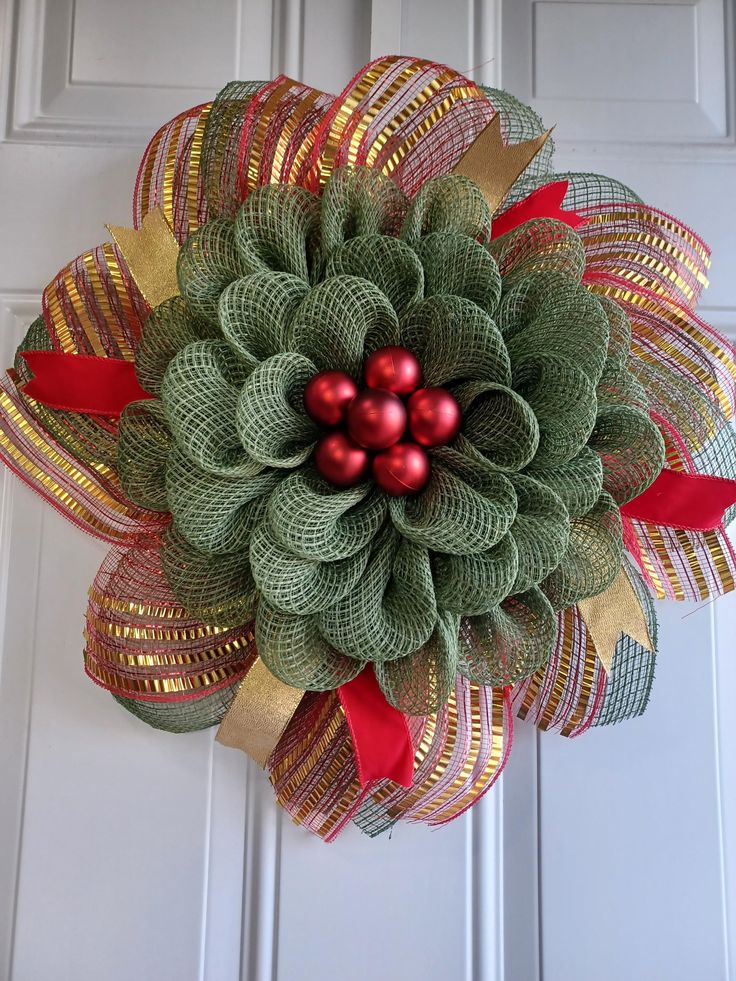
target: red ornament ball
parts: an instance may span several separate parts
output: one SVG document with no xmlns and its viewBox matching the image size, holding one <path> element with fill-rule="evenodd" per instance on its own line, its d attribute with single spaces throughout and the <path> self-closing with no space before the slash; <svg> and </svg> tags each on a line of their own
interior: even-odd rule
<svg viewBox="0 0 736 981">
<path fill-rule="evenodd" d="M 430 475 L 430 463 L 427 453 L 416 443 L 398 443 L 374 456 L 372 467 L 374 480 L 381 489 L 395 497 L 419 492 L 425 487 Z"/>
<path fill-rule="evenodd" d="M 359 445 L 367 449 L 376 450 L 384 449 L 398 442 L 405 430 L 407 417 L 405 408 L 398 396 L 388 391 L 377 389 L 365 389 L 354 398 L 348 407 L 347 414 L 347 428 L 350 435 Z"/>
<path fill-rule="evenodd" d="M 323 426 L 336 426 L 344 419 L 347 407 L 357 394 L 358 390 L 356 383 L 345 373 L 333 370 L 327 370 L 319 373 L 309 380 L 304 391 L 304 403 L 307 413 L 314 421 Z"/>
<path fill-rule="evenodd" d="M 366 451 L 355 443 L 346 433 L 338 430 L 325 435 L 318 441 L 313 454 L 315 466 L 318 472 L 326 481 L 341 487 L 353 487 L 368 477 L 370 460 Z"/>
<path fill-rule="evenodd" d="M 407 406 L 410 432 L 415 441 L 423 446 L 431 447 L 443 445 L 450 442 L 458 433 L 462 422 L 461 410 L 457 401 L 450 392 L 442 388 L 433 387 L 420 389 L 409 398 Z"/>
<path fill-rule="evenodd" d="M 383 389 L 399 395 L 407 395 L 416 390 L 421 383 L 422 371 L 419 361 L 408 349 L 397 346 L 388 346 L 374 352 L 365 360 L 364 373 L 366 386 L 373 389 Z"/>
</svg>

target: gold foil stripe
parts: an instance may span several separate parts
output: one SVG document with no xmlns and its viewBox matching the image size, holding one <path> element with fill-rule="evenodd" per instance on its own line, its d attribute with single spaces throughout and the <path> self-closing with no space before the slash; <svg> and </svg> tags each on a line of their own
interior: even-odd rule
<svg viewBox="0 0 736 981">
<path fill-rule="evenodd" d="M 65 314 L 62 309 L 58 290 L 62 288 L 62 284 L 58 279 L 63 277 L 61 273 L 44 291 L 44 297 L 46 310 L 51 321 L 51 326 L 56 336 L 63 353 L 78 353 L 79 347 L 76 339 L 72 334 Z"/>
<path fill-rule="evenodd" d="M 415 820 L 432 819 L 436 822 L 447 822 L 470 805 L 484 789 L 498 768 L 502 754 L 504 733 L 503 729 L 504 709 L 502 692 L 498 689 L 493 689 L 491 706 L 492 726 L 491 751 L 481 774 L 472 776 L 481 751 L 482 739 L 481 702 L 479 686 L 470 684 L 469 688 L 471 716 L 472 722 L 471 727 L 470 750 L 466 755 L 462 769 L 453 782 L 440 793 L 439 797 L 431 801 L 411 817 Z M 452 719 L 453 747 L 457 739 L 457 710 Z M 446 759 L 445 770 L 453 754 L 443 752 L 443 763 Z M 460 791 L 464 791 L 458 801 L 449 803 Z M 472 783 L 467 786 L 472 777 Z"/>
<path fill-rule="evenodd" d="M 118 261 L 115 248 L 109 243 L 105 243 L 102 248 L 107 269 L 112 285 L 122 309 L 124 318 L 129 325 L 136 324 L 138 316 L 135 310 Z M 121 356 L 127 360 L 134 360 L 134 353 L 125 336 L 119 324 L 118 318 L 110 311 L 113 318 L 114 334 Z"/>
<path fill-rule="evenodd" d="M 387 143 L 406 121 L 410 119 L 447 83 L 455 77 L 455 72 L 447 71 L 436 77 L 405 106 L 390 121 L 375 138 L 366 153 L 366 164 L 372 167 Z M 474 86 L 457 86 L 436 106 L 425 119 L 412 130 L 382 168 L 384 174 L 390 174 L 416 143 L 439 119 L 443 117 L 456 100 L 479 92 Z M 377 113 L 368 118 L 364 116 L 365 125 L 361 123 L 352 136 L 349 152 L 350 162 L 356 162 L 360 144 L 368 127 Z"/>
<path fill-rule="evenodd" d="M 90 587 L 88 594 L 91 600 L 100 607 L 122 613 L 135 615 L 144 618 L 171 620 L 191 620 L 191 616 L 183 607 L 163 604 L 148 604 L 135 601 L 114 599 Z M 221 633 L 233 628 L 226 626 L 202 625 L 201 626 L 207 636 Z"/>
<path fill-rule="evenodd" d="M 96 658 L 105 663 L 113 663 L 130 668 L 141 667 L 197 665 L 233 656 L 241 652 L 246 653 L 251 644 L 246 639 L 229 642 L 219 647 L 196 651 L 129 653 L 108 646 L 95 639 L 85 630 L 84 634 L 88 649 Z M 92 623 L 94 619 L 88 616 L 88 622 Z M 93 623 L 96 629 L 98 624 Z"/>
<path fill-rule="evenodd" d="M 439 91 L 443 84 L 455 77 L 455 72 L 445 71 L 431 81 L 407 104 L 398 113 L 393 115 L 390 121 L 376 137 L 367 154 L 366 160 L 374 160 L 378 152 L 398 129 L 405 120 L 409 118 L 435 94 Z M 357 162 L 358 152 L 364 136 L 370 126 L 383 109 L 404 87 L 408 78 L 416 74 L 415 70 L 410 73 L 406 70 L 396 78 L 382 94 L 380 100 L 371 104 L 364 113 L 360 122 L 352 133 L 348 149 L 348 160 L 352 165 Z"/>
<path fill-rule="evenodd" d="M 88 673 L 105 687 L 114 689 L 135 695 L 150 695 L 195 692 L 236 678 L 243 673 L 242 664 L 228 665 L 196 675 L 186 676 L 181 675 L 170 678 L 153 677 L 149 678 L 136 677 L 132 678 L 101 666 L 85 649 L 84 656 L 84 664 Z"/>
<path fill-rule="evenodd" d="M 144 214 L 150 209 L 151 203 L 151 183 L 159 149 L 164 133 L 168 128 L 168 124 L 158 130 L 151 141 L 149 146 L 146 151 L 146 164 L 144 173 L 140 183 L 139 191 L 141 206 L 141 213 Z"/>
<path fill-rule="evenodd" d="M 107 617 L 100 618 L 94 614 L 88 612 L 87 619 L 99 633 L 119 639 L 132 639 L 140 641 L 157 641 L 170 643 L 177 642 L 190 642 L 200 640 L 214 636 L 218 636 L 217 628 L 210 628 L 203 624 L 185 628 L 154 627 L 149 625 L 139 626 L 114 622 Z M 238 649 L 243 645 L 235 639 L 231 644 L 226 644 L 216 650 L 226 653 L 232 653 L 227 648 Z M 211 652 L 207 652 L 208 657 L 214 656 Z M 228 632 L 223 630 L 219 633 Z"/>
<path fill-rule="evenodd" d="M 578 697 L 575 707 L 560 731 L 562 736 L 569 736 L 582 722 L 590 704 L 597 663 L 597 658 L 595 652 L 587 640 L 586 636 L 582 672 Z"/>
<path fill-rule="evenodd" d="M 405 139 L 384 164 L 381 172 L 389 176 L 425 134 L 429 132 L 459 99 L 468 98 L 473 94 L 473 90 L 466 87 L 459 87 L 452 90 L 432 111 Z M 380 150 L 389 136 L 378 145 L 384 134 L 381 134 L 374 144 L 368 156 L 367 165 L 372 166 Z"/>
<path fill-rule="evenodd" d="M 616 222 L 645 221 L 671 232 L 684 241 L 701 257 L 703 265 L 708 269 L 712 263 L 707 247 L 688 229 L 670 217 L 651 211 L 643 207 L 632 206 L 637 210 L 612 211 L 596 214 L 585 218 L 585 229 L 598 224 L 608 224 Z"/>
<path fill-rule="evenodd" d="M 384 75 L 396 64 L 395 58 L 387 58 L 375 65 L 358 81 L 338 110 L 333 120 L 319 164 L 320 183 L 324 184 L 332 172 L 337 149 L 348 121 L 359 104 Z M 430 62 L 424 61 L 416 61 L 406 66 L 392 83 L 389 89 L 381 95 L 380 99 L 372 103 L 368 116 L 368 121 L 375 117 L 376 113 L 385 107 L 390 97 L 394 95 Z M 364 132 L 368 124 L 366 122 L 360 132 Z M 354 158 L 349 155 L 349 159 L 352 163 Z"/>
<path fill-rule="evenodd" d="M 196 125 L 191 141 L 187 173 L 187 186 L 186 197 L 187 201 L 188 233 L 194 232 L 199 225 L 199 182 L 198 177 L 200 168 L 204 137 L 206 126 L 212 107 L 212 103 L 207 103 L 203 108 Z M 172 228 L 175 228 L 175 217 L 173 213 L 166 216 Z"/>
<path fill-rule="evenodd" d="M 284 123 L 276 144 L 271 168 L 270 183 L 284 183 L 290 181 L 291 172 L 285 176 L 284 171 L 284 163 L 285 155 L 294 134 L 304 119 L 315 105 L 322 93 L 317 90 L 311 90 L 301 97 L 301 101 L 293 109 Z M 302 150 L 308 146 L 308 141 L 304 140 L 298 149 Z"/>
<path fill-rule="evenodd" d="M 26 475 L 39 484 L 66 509 L 106 538 L 124 540 L 127 536 L 126 532 L 102 520 L 85 505 L 57 483 L 49 474 L 28 458 L 7 433 L 0 429 L 0 445 L 14 462 Z M 110 496 L 51 448 L 21 414 L 7 394 L 0 390 L 0 410 L 6 412 L 23 436 L 37 447 L 44 456 L 82 490 L 119 514 L 129 518 L 128 513 L 124 506 Z"/>
<path fill-rule="evenodd" d="M 173 127 L 168 136 L 164 172 L 161 209 L 164 215 L 171 215 L 173 220 L 174 202 L 174 192 L 176 181 L 177 160 L 182 129 L 186 121 L 186 117 L 181 117 L 175 121 Z"/>
<path fill-rule="evenodd" d="M 259 176 L 265 139 L 275 109 L 279 104 L 281 100 L 293 87 L 296 83 L 287 78 L 271 91 L 259 113 L 258 120 L 256 124 L 247 164 L 247 171 L 248 179 L 247 188 L 249 192 L 259 185 Z"/>
<path fill-rule="evenodd" d="M 271 780 L 277 791 L 277 798 L 284 806 L 288 806 L 290 799 L 318 765 L 342 727 L 346 725 L 339 700 L 335 697 L 327 699 L 316 728 L 323 728 L 325 717 L 330 717 L 318 740 L 313 746 L 309 732 L 285 761 L 279 762 L 271 772 Z M 352 765 L 352 742 L 346 735 L 316 786 L 309 795 L 294 811 L 291 816 L 296 824 L 313 823 L 317 810 L 321 808 L 322 823 L 317 830 L 321 837 L 328 837 L 354 804 L 361 790 L 357 776 L 338 800 L 334 800 L 331 807 L 326 805 L 325 798 L 334 797 L 334 783 L 345 767 Z M 311 747 L 299 768 L 294 772 L 286 785 L 280 788 L 277 785 L 282 775 L 288 771 L 294 760 L 305 753 L 307 747 Z"/>
</svg>

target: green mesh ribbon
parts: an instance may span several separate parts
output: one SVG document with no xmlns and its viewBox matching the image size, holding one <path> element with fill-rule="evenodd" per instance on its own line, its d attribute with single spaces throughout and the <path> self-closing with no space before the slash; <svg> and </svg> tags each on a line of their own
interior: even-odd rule
<svg viewBox="0 0 736 981">
<path fill-rule="evenodd" d="M 583 249 L 576 232 L 554 220 L 535 220 L 489 243 L 490 215 L 478 187 L 462 176 L 443 176 L 428 182 L 410 203 L 386 177 L 361 168 L 335 171 L 321 199 L 296 186 L 268 186 L 251 193 L 233 221 L 218 217 L 195 232 L 180 249 L 178 273 L 181 294 L 154 310 L 145 327 L 136 362 L 139 381 L 156 399 L 127 407 L 120 425 L 120 468 L 125 491 L 136 503 L 174 515 L 161 556 L 173 592 L 192 613 L 215 625 L 243 622 L 255 615 L 257 647 L 269 670 L 290 685 L 315 690 L 335 689 L 372 662 L 387 700 L 409 714 L 431 713 L 446 701 L 457 672 L 480 684 L 503 685 L 518 681 L 543 666 L 555 641 L 555 611 L 605 590 L 621 568 L 622 534 L 619 506 L 645 490 L 663 466 L 663 448 L 640 385 L 629 369 L 630 326 L 619 308 L 582 287 Z M 430 451 L 432 474 L 424 492 L 391 498 L 370 482 L 345 491 L 319 478 L 310 459 L 319 432 L 304 411 L 303 388 L 318 370 L 341 369 L 359 381 L 367 354 L 389 344 L 401 344 L 417 354 L 427 383 L 452 390 L 463 411 L 463 427 L 452 445 Z"/>
</svg>

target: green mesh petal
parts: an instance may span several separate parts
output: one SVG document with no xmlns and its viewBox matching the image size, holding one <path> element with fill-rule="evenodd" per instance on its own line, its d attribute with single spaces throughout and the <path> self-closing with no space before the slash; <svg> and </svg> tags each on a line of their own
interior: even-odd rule
<svg viewBox="0 0 736 981">
<path fill-rule="evenodd" d="M 234 234 L 243 275 L 268 271 L 286 272 L 305 281 L 310 280 L 310 260 L 312 241 L 318 230 L 319 200 L 305 189 L 291 185 L 269 185 L 256 189 L 246 198 L 239 211 L 234 224 Z"/>
<path fill-rule="evenodd" d="M 486 200 L 477 184 L 462 175 L 444 175 L 429 181 L 421 187 L 411 203 L 401 230 L 401 238 L 411 245 L 416 246 L 422 237 L 435 232 L 445 232 L 456 233 L 484 243 L 490 239 L 491 217 Z"/>
<path fill-rule="evenodd" d="M 267 518 L 275 537 L 283 546 L 301 558 L 334 561 L 354 555 L 371 542 L 385 520 L 387 505 L 385 496 L 367 483 L 345 490 L 340 490 L 327 483 L 310 470 L 296 471 L 283 479 L 270 498 Z"/>
<path fill-rule="evenodd" d="M 531 407 L 522 396 L 504 385 L 481 382 L 469 382 L 455 387 L 453 391 L 463 411 L 462 432 L 465 438 L 497 468 L 504 471 L 515 472 L 523 469 L 533 460 L 538 449 L 540 438 L 539 424 Z"/>
<path fill-rule="evenodd" d="M 217 320 L 218 305 L 220 294 L 230 283 L 246 274 L 236 246 L 233 223 L 225 219 L 214 219 L 192 233 L 180 249 L 177 264 L 177 275 L 180 292 L 194 316 L 215 324 Z"/>
<path fill-rule="evenodd" d="M 266 667 L 279 679 L 293 687 L 314 691 L 333 690 L 346 683 L 359 674 L 367 661 L 346 657 L 335 650 L 321 637 L 317 615 L 302 616 L 280 611 L 261 598 L 256 618 L 256 645 Z"/>
<path fill-rule="evenodd" d="M 396 660 L 375 663 L 376 678 L 388 702 L 407 715 L 427 715 L 438 711 L 446 702 L 455 685 L 458 660 L 458 639 L 459 617 L 448 613 L 440 613 L 434 631 L 428 642 L 419 651 Z"/>
<path fill-rule="evenodd" d="M 623 367 L 629 358 L 631 341 L 631 325 L 626 315 L 619 305 L 607 297 L 597 296 L 597 300 L 608 322 L 609 328 L 609 341 L 607 353 L 608 367 Z"/>
<path fill-rule="evenodd" d="M 554 301 L 554 297 L 561 292 L 567 292 L 577 281 L 558 269 L 542 269 L 532 274 L 519 277 L 512 286 L 504 280 L 504 292 L 496 316 L 496 322 L 506 343 L 510 343 L 517 335 L 525 331 L 536 321 L 545 305 Z"/>
<path fill-rule="evenodd" d="M 513 367 L 527 357 L 540 358 L 550 354 L 568 360 L 585 373 L 593 386 L 597 385 L 606 361 L 609 338 L 608 320 L 595 297 L 586 290 L 571 282 L 560 285 L 543 301 L 526 328 L 506 337 L 508 352 Z"/>
<path fill-rule="evenodd" d="M 392 498 L 389 503 L 391 517 L 395 528 L 409 541 L 437 551 L 457 555 L 482 553 L 493 547 L 508 531 L 515 517 L 516 499 L 513 489 L 505 476 L 499 473 L 483 473 L 478 471 L 472 475 L 459 476 L 455 471 L 435 457 L 429 482 L 425 490 L 417 495 Z"/>
<path fill-rule="evenodd" d="M 282 468 L 294 468 L 308 459 L 320 431 L 306 414 L 303 403 L 304 387 L 317 371 L 314 364 L 296 352 L 275 355 L 260 363 L 247 379 L 241 391 L 237 407 L 236 421 L 237 433 L 249 457 L 264 465 Z"/>
<path fill-rule="evenodd" d="M 490 611 L 509 595 L 517 579 L 519 566 L 518 549 L 514 538 L 509 532 L 491 550 L 471 555 L 453 555 L 437 553 L 433 556 L 433 571 L 436 597 L 438 608 L 464 615 L 476 615 Z"/>
<path fill-rule="evenodd" d="M 582 279 L 586 261 L 584 249 L 579 236 L 568 225 L 552 219 L 538 219 L 528 222 L 495 239 L 490 243 L 489 248 L 497 263 L 506 288 L 513 286 L 520 279 L 532 273 L 555 270 L 578 282 Z"/>
<path fill-rule="evenodd" d="M 584 599 L 600 594 L 611 584 L 620 570 L 623 556 L 622 530 L 620 513 L 613 499 L 604 490 L 596 504 L 586 515 L 573 519 L 570 523 L 570 534 L 567 548 L 558 566 L 542 584 L 541 588 L 556 610 L 571 606 Z"/>
<path fill-rule="evenodd" d="M 172 525 L 163 536 L 161 547 L 161 558 L 167 581 L 179 602 L 195 617 L 210 625 L 225 626 L 248 623 L 254 616 L 257 599 L 257 591 L 250 572 L 247 551 L 238 551 L 221 555 L 213 555 L 194 548 Z"/>
<path fill-rule="evenodd" d="M 586 444 L 595 424 L 597 405 L 595 387 L 585 372 L 569 359 L 552 355 L 539 356 L 531 354 L 517 360 L 513 367 L 514 390 L 530 405 L 539 426 L 539 444 L 533 461 L 536 467 L 555 466 L 566 462 L 578 454 Z"/>
<path fill-rule="evenodd" d="M 171 360 L 162 383 L 162 399 L 171 431 L 178 445 L 194 463 L 212 474 L 238 473 L 244 476 L 259 472 L 263 465 L 247 456 L 237 433 L 236 419 L 240 390 L 248 371 L 232 348 L 225 341 L 203 341 L 190 344 Z"/>
<path fill-rule="evenodd" d="M 237 550 L 247 551 L 251 535 L 264 516 L 269 495 L 279 483 L 279 473 L 265 469 L 259 475 L 246 480 L 239 475 L 215 475 L 207 473 L 192 465 L 189 459 L 178 450 L 170 454 L 167 470 L 167 497 L 178 531 L 196 548 L 209 553 L 231 552 Z"/>
<path fill-rule="evenodd" d="M 396 184 L 377 170 L 366 167 L 341 168 L 334 172 L 324 189 L 321 212 L 321 247 L 326 257 L 346 241 L 357 236 L 380 235 L 397 236 L 407 208 L 407 200 Z"/>
<path fill-rule="evenodd" d="M 539 588 L 533 587 L 527 591 L 509 597 L 487 614 L 480 616 L 463 618 L 460 625 L 460 651 L 458 671 L 474 683 L 498 687 L 516 683 L 536 672 L 546 663 L 554 646 L 557 628 L 556 616 L 550 603 Z"/>
<path fill-rule="evenodd" d="M 511 380 L 510 362 L 501 336 L 492 319 L 472 301 L 461 297 L 437 294 L 411 308 L 402 324 L 401 343 L 412 351 L 420 361 L 423 371 L 423 378 L 425 386 L 438 386 L 468 380 L 478 380 L 509 385 Z"/>
<path fill-rule="evenodd" d="M 373 350 L 399 342 L 399 328 L 397 316 L 387 297 L 373 284 L 358 277 L 339 275 L 320 283 L 312 289 L 296 311 L 289 332 L 288 347 L 313 361 L 319 370 L 331 369 L 342 370 L 356 378 L 360 376 L 365 356 Z"/>
<path fill-rule="evenodd" d="M 553 490 L 563 503 L 571 517 L 577 517 L 589 511 L 597 501 L 603 487 L 603 467 L 600 456 L 587 445 L 578 455 L 568 462 L 547 468 L 530 468 L 528 474 Z"/>
<path fill-rule="evenodd" d="M 408 246 L 395 238 L 383 235 L 354 237 L 332 251 L 325 270 L 325 278 L 343 275 L 359 277 L 373 283 L 388 299 L 399 317 L 411 306 L 424 296 L 424 275 L 422 265 L 416 253 Z"/>
<path fill-rule="evenodd" d="M 251 368 L 258 362 L 285 350 L 288 327 L 296 310 L 308 291 L 308 285 L 301 279 L 288 273 L 270 271 L 257 273 L 233 282 L 222 292 L 219 302 L 219 320 L 223 335 L 240 354 Z"/>
<path fill-rule="evenodd" d="M 270 605 L 285 612 L 304 615 L 320 612 L 342 598 L 354 588 L 366 568 L 370 555 L 370 545 L 344 559 L 332 562 L 301 558 L 282 546 L 267 524 L 263 523 L 254 530 L 250 543 L 250 558 L 253 576 L 261 593 Z"/>
<path fill-rule="evenodd" d="M 182 296 L 175 296 L 165 301 L 154 309 L 146 320 L 135 351 L 136 375 L 142 387 L 151 394 L 160 395 L 163 376 L 172 358 L 189 344 L 196 341 L 214 337 L 219 333 L 216 320 L 208 321 L 195 318 Z"/>
<path fill-rule="evenodd" d="M 118 470 L 123 490 L 127 498 L 140 506 L 154 511 L 167 512 L 169 508 L 166 491 L 166 471 L 167 459 L 173 443 L 161 401 L 156 400 L 146 400 L 128 403 L 120 419 L 118 434 Z"/>
<path fill-rule="evenodd" d="M 492 315 L 496 311 L 501 293 L 501 278 L 495 260 L 486 248 L 470 237 L 451 232 L 437 232 L 428 235 L 420 240 L 415 247 L 424 268 L 425 296 L 449 294 L 463 297 L 474 302 L 483 310 Z"/>
<path fill-rule="evenodd" d="M 541 582 L 557 567 L 565 554 L 569 540 L 570 528 L 568 512 L 559 496 L 549 487 L 527 475 L 516 474 L 510 477 L 517 496 L 517 513 L 510 532 L 517 546 L 519 570 L 513 593 L 522 592 Z"/>
<path fill-rule="evenodd" d="M 437 623 L 437 611 L 428 549 L 401 538 L 389 529 L 377 540 L 364 574 L 349 594 L 318 614 L 320 630 L 324 638 L 336 649 L 349 656 L 378 662 L 403 657 L 416 651 L 428 641 Z"/>
<path fill-rule="evenodd" d="M 620 506 L 635 498 L 650 486 L 658 476 L 665 462 L 663 441 L 658 429 L 647 414 L 638 409 L 623 405 L 604 405 L 599 410 L 590 445 L 601 457 L 603 470 L 603 487 Z"/>
</svg>

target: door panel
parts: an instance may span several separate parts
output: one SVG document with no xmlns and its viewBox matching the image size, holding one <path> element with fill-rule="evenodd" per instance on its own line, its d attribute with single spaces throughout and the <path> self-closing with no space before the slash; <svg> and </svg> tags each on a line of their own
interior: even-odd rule
<svg viewBox="0 0 736 981">
<path fill-rule="evenodd" d="M 86 679 L 80 666 L 86 589 L 105 553 L 4 473 L 0 477 L 0 837 L 0 977 L 20 981 L 130 981 L 261 981 L 292 978 L 511 981 L 729 978 L 728 939 L 734 940 L 736 742 L 728 694 L 736 681 L 727 646 L 736 626 L 736 604 L 731 600 L 700 610 L 662 606 L 662 647 L 652 705 L 642 720 L 572 742 L 518 725 L 511 761 L 502 782 L 470 813 L 439 832 L 407 826 L 373 842 L 351 829 L 328 847 L 292 825 L 275 807 L 264 775 L 207 733 L 177 736 L 145 728 Z M 68 259 L 105 238 L 103 222 L 127 224 L 137 161 L 155 126 L 180 110 L 204 100 L 231 78 L 267 78 L 281 70 L 336 93 L 368 58 L 394 51 L 441 59 L 486 84 L 503 84 L 557 124 L 558 168 L 607 172 L 700 230 L 717 254 L 705 314 L 720 328 L 735 330 L 733 173 L 734 167 L 732 4 L 725 0 L 690 2 L 478 0 L 272 0 L 156 1 L 6 0 L 2 67 L 0 169 L 3 233 L 0 243 L 0 354 L 5 365 L 37 309 L 41 288 Z"/>
</svg>

